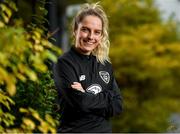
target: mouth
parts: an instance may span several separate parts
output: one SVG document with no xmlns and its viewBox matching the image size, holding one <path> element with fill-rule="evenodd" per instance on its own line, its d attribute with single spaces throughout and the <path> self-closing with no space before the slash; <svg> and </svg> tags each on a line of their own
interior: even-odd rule
<svg viewBox="0 0 180 134">
<path fill-rule="evenodd" d="M 83 42 L 87 45 L 91 45 L 96 44 L 94 43 L 96 42 L 92 41 L 83 40 Z"/>
</svg>

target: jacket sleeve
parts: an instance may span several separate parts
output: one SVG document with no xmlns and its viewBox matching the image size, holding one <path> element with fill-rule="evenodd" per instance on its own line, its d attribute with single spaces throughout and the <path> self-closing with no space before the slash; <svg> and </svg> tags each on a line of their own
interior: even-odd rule
<svg viewBox="0 0 180 134">
<path fill-rule="evenodd" d="M 123 103 L 122 98 L 119 87 L 118 86 L 114 77 L 112 79 L 112 84 L 111 89 L 107 90 L 103 90 L 103 92 L 101 92 L 95 95 L 93 94 L 87 93 L 83 94 L 83 104 L 82 102 L 83 107 L 84 107 L 92 112 L 105 117 L 108 118 L 117 115 L 121 113 L 123 108 L 122 103 Z"/>
<path fill-rule="evenodd" d="M 106 117 L 110 117 L 120 113 L 122 110 L 122 99 L 119 93 L 118 92 L 119 89 L 114 79 L 113 77 L 113 79 L 112 90 L 105 90 L 95 95 L 87 92 L 83 93 L 77 90 L 75 90 L 71 88 L 71 84 L 74 82 L 79 82 L 78 77 L 78 75 L 77 77 L 75 71 L 73 68 L 68 62 L 64 62 L 61 60 L 59 60 L 57 64 L 55 64 L 53 68 L 53 72 L 54 76 L 55 84 L 60 94 L 62 94 L 62 95 L 66 101 L 72 108 L 83 111 L 84 112 L 89 112 L 102 116 Z"/>
<path fill-rule="evenodd" d="M 80 102 L 79 98 L 76 98 L 76 93 L 77 91 L 72 89 L 71 86 L 72 83 L 74 82 L 78 82 L 78 80 L 73 68 L 71 65 L 71 63 L 64 61 L 61 59 L 59 59 L 58 62 L 53 64 L 53 74 L 55 85 L 58 91 L 59 96 L 62 97 L 59 99 L 62 99 L 63 98 L 68 105 L 75 109 L 79 109 L 78 107 Z"/>
<path fill-rule="evenodd" d="M 112 90 L 109 91 L 110 97 L 109 105 L 106 109 L 105 114 L 107 117 L 111 117 L 115 115 L 117 115 L 121 113 L 123 108 L 122 103 L 123 105 L 123 100 L 121 95 L 120 90 L 114 77 L 113 76 L 112 83 Z"/>
</svg>

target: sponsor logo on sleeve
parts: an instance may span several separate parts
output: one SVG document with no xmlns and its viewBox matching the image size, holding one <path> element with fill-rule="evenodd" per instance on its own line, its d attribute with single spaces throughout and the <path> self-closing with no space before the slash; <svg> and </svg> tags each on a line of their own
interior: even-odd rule
<svg viewBox="0 0 180 134">
<path fill-rule="evenodd" d="M 88 92 L 93 94 L 97 94 L 101 92 L 102 91 L 102 87 L 98 84 L 93 84 L 89 86 L 86 90 Z"/>
<path fill-rule="evenodd" d="M 79 78 L 79 81 L 81 81 L 85 80 L 86 76 L 85 78 L 85 75 L 81 75 Z"/>
<path fill-rule="evenodd" d="M 110 80 L 110 76 L 108 72 L 104 71 L 100 71 L 99 74 L 102 80 L 107 84 L 108 84 Z"/>
</svg>

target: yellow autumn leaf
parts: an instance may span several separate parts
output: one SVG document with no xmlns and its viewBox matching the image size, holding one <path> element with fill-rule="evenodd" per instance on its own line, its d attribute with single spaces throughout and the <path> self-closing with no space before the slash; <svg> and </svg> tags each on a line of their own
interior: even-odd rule
<svg viewBox="0 0 180 134">
<path fill-rule="evenodd" d="M 7 73 L 6 72 L 1 66 L 0 69 L 0 75 L 1 73 L 0 77 L 0 81 L 4 81 L 4 77 L 5 77 Z"/>
<path fill-rule="evenodd" d="M 34 35 L 32 35 L 32 38 L 35 42 L 35 44 L 39 44 L 40 43 L 40 39 L 38 38 Z"/>
<path fill-rule="evenodd" d="M 0 103 L 2 104 L 9 110 L 11 109 L 10 105 L 14 104 L 13 105 L 15 104 L 13 100 L 7 96 L 6 96 L 4 92 L 0 91 Z"/>
<path fill-rule="evenodd" d="M 24 82 L 26 81 L 26 77 L 22 74 L 21 73 L 17 73 L 15 74 L 17 78 Z"/>
<path fill-rule="evenodd" d="M 39 115 L 38 112 L 34 111 L 36 110 L 31 109 L 32 115 L 34 118 L 41 122 L 42 120 Z"/>
<path fill-rule="evenodd" d="M 42 63 L 34 63 L 33 66 L 37 69 L 42 72 L 45 72 L 47 70 L 47 66 Z"/>
<path fill-rule="evenodd" d="M 40 125 L 39 127 L 38 125 L 38 128 L 41 132 L 46 133 L 48 133 L 49 128 L 49 124 L 48 124 L 44 121 L 42 121 Z"/>
<path fill-rule="evenodd" d="M 44 50 L 43 46 L 36 44 L 35 46 L 34 44 L 34 49 L 37 51 L 43 51 Z"/>
<path fill-rule="evenodd" d="M 6 14 L 9 16 L 7 17 L 11 17 L 12 13 L 10 9 L 4 4 L 1 4 L 0 6 L 3 11 L 7 13 Z"/>
<path fill-rule="evenodd" d="M 41 34 L 39 32 L 35 31 L 33 31 L 34 35 L 38 38 L 36 39 L 40 39 L 41 38 Z"/>
<path fill-rule="evenodd" d="M 10 95 L 11 96 L 15 95 L 16 91 L 16 88 L 15 83 L 13 83 L 9 82 L 7 85 L 7 91 Z"/>
<path fill-rule="evenodd" d="M 16 91 L 16 87 L 15 83 L 16 85 L 16 80 L 15 76 L 8 74 L 5 79 L 5 81 L 7 85 L 7 91 L 11 96 L 15 95 Z"/>
<path fill-rule="evenodd" d="M 0 28 L 4 27 L 5 25 L 1 20 L 0 23 Z"/>
<path fill-rule="evenodd" d="M 55 126 L 55 123 L 53 119 L 50 115 L 46 114 L 45 117 L 46 120 L 53 126 Z"/>
<path fill-rule="evenodd" d="M 1 15 L 5 22 L 8 23 L 9 19 L 3 12 Z"/>
<path fill-rule="evenodd" d="M 0 3 L 0 9 L 1 7 L 2 11 L 5 11 L 7 7 L 6 6 L 6 5 L 2 3 L 1 5 Z"/>
<path fill-rule="evenodd" d="M 55 62 L 57 59 L 57 57 L 51 52 L 47 50 L 45 51 L 44 52 L 42 56 L 43 56 L 43 59 L 49 59 Z"/>
<path fill-rule="evenodd" d="M 29 111 L 28 110 L 24 108 L 20 108 L 19 111 L 23 113 L 28 113 Z"/>
<path fill-rule="evenodd" d="M 34 71 L 30 70 L 26 71 L 26 73 L 30 79 L 30 80 L 35 81 L 37 80 L 37 75 Z"/>
<path fill-rule="evenodd" d="M 35 124 L 31 119 L 27 118 L 23 118 L 23 122 L 22 127 L 25 127 L 27 129 L 28 128 L 30 130 L 34 130 L 36 126 Z"/>
</svg>

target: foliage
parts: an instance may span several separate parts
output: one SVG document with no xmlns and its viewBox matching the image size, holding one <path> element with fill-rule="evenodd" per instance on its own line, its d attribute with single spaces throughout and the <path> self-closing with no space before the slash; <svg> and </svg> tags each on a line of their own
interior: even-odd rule
<svg viewBox="0 0 180 134">
<path fill-rule="evenodd" d="M 53 82 L 51 71 L 46 72 L 48 73 L 40 73 L 38 76 L 39 78 L 37 82 L 29 81 L 25 82 L 27 83 L 19 82 L 17 84 L 17 93 L 14 97 L 13 95 L 13 100 L 16 100 L 16 108 L 14 108 L 14 111 L 18 111 L 15 109 L 18 107 L 22 107 L 26 108 L 30 107 L 36 109 L 42 117 L 45 117 L 45 114 L 49 114 L 53 116 L 54 119 L 58 119 L 58 110 L 59 108 L 56 101 L 57 97 L 57 92 L 55 89 L 54 80 Z M 16 120 L 16 124 L 18 123 Z M 16 117 L 18 116 L 17 114 Z"/>
<path fill-rule="evenodd" d="M 114 69 L 114 73 L 121 88 L 124 100 L 124 111 L 122 115 L 113 119 L 113 132 L 164 132 L 171 131 L 170 129 L 176 127 L 171 125 L 173 124 L 170 120 L 170 116 L 174 113 L 179 113 L 180 111 L 179 105 L 180 101 L 179 87 L 180 73 L 180 49 L 178 25 L 172 19 L 166 22 L 162 21 L 158 10 L 154 5 L 152 0 L 135 0 L 131 1 L 127 0 L 117 0 L 112 2 L 111 0 L 103 0 L 99 3 L 102 4 L 109 17 L 110 29 L 110 36 L 111 44 L 110 55 Z M 97 2 L 97 0 L 89 0 L 92 2 Z"/>
<path fill-rule="evenodd" d="M 180 94 L 176 92 L 178 91 L 178 83 L 180 76 L 179 70 L 180 66 L 179 61 L 180 44 L 177 42 L 167 42 L 166 44 L 161 42 L 161 38 L 168 34 L 166 30 L 166 25 L 164 28 L 160 29 L 161 26 L 156 26 L 152 27 L 148 26 L 147 32 L 143 30 L 145 26 L 141 27 L 132 33 L 132 35 L 125 35 L 118 38 L 116 44 L 116 49 L 114 46 L 111 50 L 111 56 L 114 68 L 115 68 L 116 72 L 115 74 L 120 84 L 123 89 L 124 102 L 125 108 L 125 112 L 121 118 L 121 122 L 125 122 L 130 124 L 129 130 L 124 130 L 124 131 L 137 132 L 165 132 L 171 124 L 169 124 L 168 119 L 171 113 L 180 112 L 179 106 L 179 98 Z M 151 36 L 145 35 L 143 33 L 148 33 L 151 28 Z M 127 125 L 119 123 L 122 125 L 121 131 L 124 127 L 127 129 Z M 156 31 L 157 27 L 159 32 L 157 35 Z M 161 32 L 162 29 L 166 32 Z M 117 49 L 118 46 L 121 49 Z"/>
<path fill-rule="evenodd" d="M 45 133 L 50 132 L 56 132 L 56 123 L 48 113 L 52 113 L 53 109 L 53 105 L 47 106 L 55 100 L 55 90 L 53 90 L 53 84 L 50 77 L 50 72 L 46 73 L 48 69 L 47 61 L 56 61 L 56 57 L 55 53 L 60 54 L 59 49 L 52 45 L 48 40 L 47 36 L 44 34 L 45 28 L 42 27 L 44 22 L 44 18 L 42 17 L 39 18 L 35 16 L 33 22 L 28 25 L 24 23 L 23 19 L 14 15 L 18 10 L 14 2 L 9 0 L 6 0 L 0 3 L 0 32 L 1 36 L 0 41 L 0 94 L 0 104 L 2 105 L 0 108 L 0 132 L 41 132 Z M 45 10 L 43 4 L 38 7 L 43 12 L 39 12 L 43 17 Z M 37 103 L 28 104 L 31 99 L 33 93 L 34 100 L 37 100 Z M 27 94 L 26 99 L 22 99 L 22 97 L 25 93 Z M 37 104 L 38 102 L 43 105 L 40 108 Z M 30 106 L 38 110 L 37 111 L 33 110 Z M 46 1 L 43 0 L 39 3 L 43 3 Z M 44 91 L 42 95 L 40 91 Z M 41 96 L 41 99 L 36 98 Z M 22 103 L 21 100 L 27 104 Z M 41 115 L 40 118 L 38 111 Z M 39 80 L 39 76 L 42 76 Z M 44 115 L 45 119 L 42 119 Z M 15 124 L 18 122 L 19 124 Z"/>
<path fill-rule="evenodd" d="M 134 0 L 130 2 L 128 1 L 130 0 L 119 0 L 115 2 L 111 3 L 113 2 L 110 0 L 105 1 L 105 0 L 101 3 L 104 7 L 105 11 L 107 11 L 107 15 L 109 16 L 110 24 L 110 36 L 112 41 L 117 38 L 116 36 L 123 34 L 129 34 L 130 31 L 146 23 L 151 24 L 153 24 L 160 20 L 158 13 L 159 13 L 157 9 L 153 6 L 153 2 L 150 0 Z M 112 5 L 110 6 L 107 5 Z M 114 33 L 119 33 L 117 34 Z"/>
</svg>

